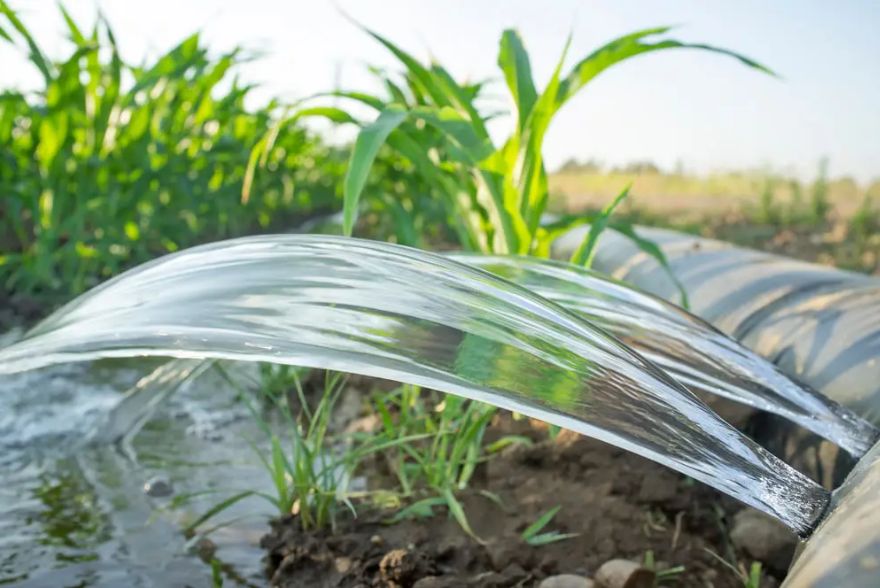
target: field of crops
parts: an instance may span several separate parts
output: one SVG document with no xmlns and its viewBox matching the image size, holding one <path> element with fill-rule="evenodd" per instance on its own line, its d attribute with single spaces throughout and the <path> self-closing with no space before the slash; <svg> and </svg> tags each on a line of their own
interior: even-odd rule
<svg viewBox="0 0 880 588">
<path fill-rule="evenodd" d="M 194 245 L 245 235 L 313 231 L 368 238 L 423 249 L 548 258 L 555 240 L 575 228 L 590 225 L 568 262 L 589 269 L 603 231 L 617 232 L 665 267 L 662 249 L 635 233 L 636 224 L 669 227 L 866 273 L 880 273 L 880 182 L 867 186 L 829 177 L 823 164 L 808 183 L 772 173 L 744 172 L 704 176 L 662 172 L 648 165 L 610 171 L 574 162 L 550 171 L 544 160 L 544 139 L 555 116 L 606 70 L 644 53 L 684 50 L 704 52 L 738 63 L 757 76 L 775 75 L 763 65 L 729 49 L 678 41 L 667 28 L 642 30 L 610 41 L 585 55 L 562 54 L 547 84 L 536 85 L 524 39 L 510 29 L 499 36 L 497 82 L 465 82 L 439 63 L 423 61 L 376 32 L 362 30 L 397 61 L 392 69 L 373 68 L 373 88 L 336 88 L 295 102 L 255 104 L 238 74 L 249 65 L 241 50 L 217 55 L 196 33 L 151 62 L 137 65 L 122 60 L 112 24 L 101 19 L 88 31 L 64 11 L 69 52 L 50 56 L 13 9 L 0 0 L 0 42 L 12 44 L 40 75 L 42 85 L 32 92 L 5 86 L 0 93 L 0 328 L 32 324 L 63 303 L 136 265 Z M 187 520 L 182 531 L 198 549 L 214 585 L 249 585 L 210 548 L 219 517 L 247 500 L 267 501 L 277 516 L 263 541 L 267 578 L 279 586 L 588 586 L 592 584 L 544 584 L 549 577 L 619 575 L 648 577 L 647 584 L 605 584 L 611 588 L 646 585 L 773 587 L 786 572 L 795 537 L 782 527 L 781 550 L 757 555 L 737 533 L 739 504 L 714 490 L 605 444 L 494 407 L 416 386 L 261 363 L 256 392 L 218 361 L 216 371 L 237 393 L 266 437 L 253 447 L 272 490 L 238 487 Z M 357 130 L 350 145 L 332 145 L 307 123 L 314 118 Z M 489 133 L 489 123 L 503 114 L 510 119 L 506 134 Z M 504 92 L 510 112 L 498 113 L 489 92 Z M 723 413 L 740 426 L 753 411 Z M 563 380 L 546 386 L 566 392 Z M 186 496 L 171 507 L 187 509 Z"/>
</svg>

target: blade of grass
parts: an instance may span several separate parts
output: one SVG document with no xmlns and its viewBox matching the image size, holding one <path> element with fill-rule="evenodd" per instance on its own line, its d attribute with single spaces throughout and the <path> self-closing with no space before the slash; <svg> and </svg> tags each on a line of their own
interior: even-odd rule
<svg viewBox="0 0 880 588">
<path fill-rule="evenodd" d="M 450 513 L 462 529 L 477 542 L 484 545 L 486 542 L 475 534 L 470 525 L 462 505 L 454 495 L 452 491 L 447 489 L 442 494 Z"/>
</svg>

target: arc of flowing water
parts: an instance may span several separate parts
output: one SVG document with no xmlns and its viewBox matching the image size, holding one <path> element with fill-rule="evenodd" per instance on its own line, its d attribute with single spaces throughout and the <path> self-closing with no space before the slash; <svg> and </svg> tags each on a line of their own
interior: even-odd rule
<svg viewBox="0 0 880 588">
<path fill-rule="evenodd" d="M 828 503 L 829 493 L 730 427 L 679 383 L 600 328 L 515 284 L 435 254 L 377 242 L 312 235 L 280 235 L 237 239 L 189 249 L 142 265 L 81 296 L 39 324 L 24 339 L 0 351 L 0 373 L 11 373 L 61 362 L 146 355 L 266 361 L 351 372 L 426 386 L 516 411 L 597 438 L 662 463 L 774 516 L 803 536 L 811 530 Z"/>
<path fill-rule="evenodd" d="M 873 425 L 811 388 L 795 383 L 774 365 L 722 333 L 704 321 L 669 303 L 593 271 L 560 262 L 519 256 L 490 256 L 457 253 L 447 255 L 452 259 L 483 269 L 520 285 L 580 315 L 595 325 L 607 330 L 691 389 L 718 395 L 783 417 L 831 441 L 856 457 L 864 455 L 878 439 L 878 431 Z"/>
</svg>

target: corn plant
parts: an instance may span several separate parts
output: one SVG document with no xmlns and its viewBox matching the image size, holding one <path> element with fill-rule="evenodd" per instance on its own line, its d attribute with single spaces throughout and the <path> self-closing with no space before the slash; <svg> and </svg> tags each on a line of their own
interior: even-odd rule
<svg viewBox="0 0 880 588">
<path fill-rule="evenodd" d="M 194 34 L 151 63 L 135 66 L 123 63 L 112 27 L 100 18 L 90 32 L 84 29 L 62 8 L 72 50 L 63 60 L 52 60 L 5 0 L 0 0 L 0 40 L 19 48 L 40 74 L 41 87 L 30 93 L 8 87 L 0 92 L 0 280 L 8 290 L 49 302 L 75 294 L 135 263 L 200 242 L 268 229 L 309 211 L 337 208 L 336 185 L 345 161 L 298 126 L 287 125 L 266 157 L 267 171 L 251 189 L 255 196 L 243 205 L 240 198 L 251 146 L 271 128 L 274 102 L 254 110 L 244 106 L 251 89 L 231 77 L 247 57 L 237 50 L 213 57 Z"/>
<path fill-rule="evenodd" d="M 429 196 L 439 199 L 460 246 L 470 249 L 500 253 L 547 255 L 555 237 L 578 224 L 591 222 L 595 224 L 573 261 L 584 264 L 590 261 L 598 233 L 606 226 L 617 230 L 624 224 L 606 219 L 626 194 L 626 190 L 602 213 L 546 221 L 544 215 L 549 197 L 547 178 L 543 157 L 543 140 L 555 115 L 599 74 L 618 63 L 644 53 L 673 48 L 699 49 L 731 56 L 750 67 L 767 72 L 765 67 L 737 53 L 703 44 L 684 43 L 667 37 L 668 27 L 640 31 L 609 42 L 564 71 L 568 43 L 545 89 L 539 92 L 533 79 L 528 53 L 517 31 L 507 30 L 501 36 L 498 63 L 515 109 L 509 136 L 497 146 L 487 130 L 487 121 L 496 114 L 480 109 L 479 93 L 484 84 L 461 84 L 439 63 L 424 64 L 379 34 L 366 31 L 397 58 L 405 69 L 401 81 L 382 73 L 387 97 L 357 92 L 336 92 L 332 93 L 377 111 L 373 122 L 363 123 L 346 111 L 334 108 L 316 113 L 339 122 L 358 124 L 361 128 L 352 152 L 344 183 L 344 232 L 352 234 L 373 167 L 385 147 L 406 161 L 407 166 L 428 185 L 434 186 Z M 659 255 L 659 249 L 646 247 L 648 254 Z M 297 116 L 313 114 L 304 108 Z M 417 218 L 418 209 L 409 211 Z"/>
</svg>

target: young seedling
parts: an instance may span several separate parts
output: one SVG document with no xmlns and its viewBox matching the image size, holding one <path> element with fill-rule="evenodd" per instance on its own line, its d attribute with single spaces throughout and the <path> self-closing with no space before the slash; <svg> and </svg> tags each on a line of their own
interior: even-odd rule
<svg viewBox="0 0 880 588">
<path fill-rule="evenodd" d="M 454 396 L 445 396 L 439 401 L 434 394 L 422 391 L 419 387 L 405 385 L 393 392 L 375 397 L 374 404 L 381 426 L 381 435 L 389 442 L 410 439 L 397 445 L 395 451 L 384 453 L 405 497 L 427 491 L 431 496 L 419 500 L 396 515 L 392 520 L 409 517 L 432 516 L 434 506 L 445 505 L 449 512 L 466 532 L 476 538 L 456 493 L 467 488 L 478 464 L 486 459 L 483 443 L 484 432 L 495 411 L 492 407 L 480 403 L 470 402 Z M 501 439 L 494 444 L 496 450 L 506 445 L 523 442 L 520 438 Z"/>
<path fill-rule="evenodd" d="M 733 564 L 722 557 L 710 549 L 704 548 L 707 553 L 716 559 L 726 567 L 732 571 L 743 584 L 744 588 L 760 588 L 762 572 L 762 566 L 760 562 L 753 562 L 747 572 L 742 563 Z"/>
<path fill-rule="evenodd" d="M 679 578 L 686 570 L 685 566 L 681 565 L 663 569 L 658 569 L 655 560 L 653 550 L 646 550 L 643 560 L 643 566 L 654 573 L 654 585 L 658 587 L 665 584 L 677 582 Z"/>
<path fill-rule="evenodd" d="M 316 404 L 310 407 L 301 382 L 300 369 L 282 368 L 265 368 L 261 373 L 263 384 L 259 396 L 268 402 L 281 419 L 281 429 L 278 433 L 253 405 L 249 403 L 254 417 L 268 437 L 268 450 L 251 445 L 272 482 L 274 495 L 252 489 L 240 492 L 215 505 L 193 523 L 190 528 L 196 527 L 245 498 L 257 496 L 269 501 L 280 514 L 294 514 L 303 530 L 335 528 L 340 510 L 347 509 L 356 515 L 352 499 L 365 494 L 349 490 L 349 483 L 355 470 L 369 455 L 418 440 L 419 436 L 402 436 L 393 440 L 371 435 L 341 439 L 330 437 L 331 417 L 345 385 L 345 376 L 327 373 L 321 395 Z M 291 392 L 299 403 L 299 414 L 295 417 L 290 405 Z M 236 380 L 224 371 L 227 380 L 246 394 Z"/>
<path fill-rule="evenodd" d="M 748 575 L 744 577 L 744 588 L 760 588 L 762 570 L 762 566 L 760 562 L 753 562 L 750 567 Z"/>
<path fill-rule="evenodd" d="M 523 531 L 521 535 L 522 539 L 530 545 L 535 547 L 575 537 L 579 534 L 576 533 L 561 533 L 558 531 L 541 532 L 552 520 L 562 507 L 556 506 L 545 513 Z"/>
</svg>

